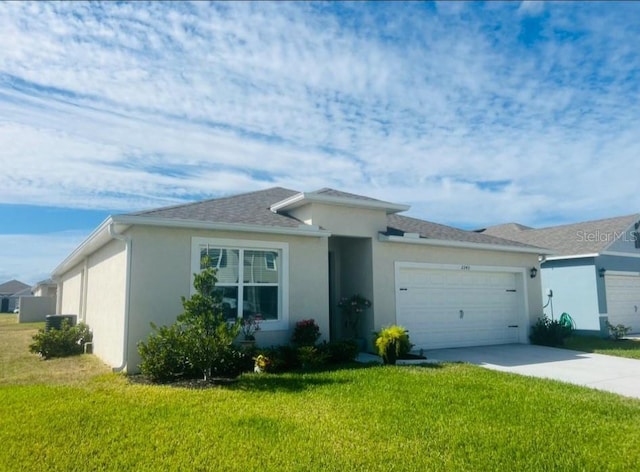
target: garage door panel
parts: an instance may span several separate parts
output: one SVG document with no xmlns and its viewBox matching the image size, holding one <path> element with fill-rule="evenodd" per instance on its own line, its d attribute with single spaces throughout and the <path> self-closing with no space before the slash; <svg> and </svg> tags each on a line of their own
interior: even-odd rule
<svg viewBox="0 0 640 472">
<path fill-rule="evenodd" d="M 457 329 L 455 333 L 455 339 L 451 338 L 451 332 L 450 328 L 444 328 L 438 329 L 434 327 L 427 330 L 409 330 L 411 342 L 418 348 L 433 349 L 453 347 L 461 347 L 500 344 L 506 344 L 518 342 L 517 335 L 518 328 L 505 328 L 501 326 L 493 326 L 481 324 L 469 329 Z"/>
<path fill-rule="evenodd" d="M 621 324 L 631 327 L 631 333 L 636 334 L 640 333 L 640 277 L 636 275 L 609 275 L 607 274 L 605 278 L 607 309 L 608 318 L 610 323 L 614 325 Z"/>
<path fill-rule="evenodd" d="M 401 268 L 398 272 L 398 303 L 397 322 L 408 329 L 412 341 L 417 347 L 432 348 L 519 342 L 519 323 L 522 294 L 517 291 L 517 282 L 515 273 L 489 272 L 481 272 L 419 268 Z"/>
</svg>

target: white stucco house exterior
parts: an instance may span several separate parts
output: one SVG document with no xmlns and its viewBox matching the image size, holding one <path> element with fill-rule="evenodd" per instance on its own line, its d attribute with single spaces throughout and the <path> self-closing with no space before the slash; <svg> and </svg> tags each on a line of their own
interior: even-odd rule
<svg viewBox="0 0 640 472">
<path fill-rule="evenodd" d="M 544 250 L 525 244 L 400 215 L 410 207 L 329 189 L 304 193 L 279 187 L 245 194 L 109 217 L 55 269 L 59 314 L 77 314 L 94 332 L 94 353 L 115 369 L 136 372 L 140 360 L 136 344 L 150 334 L 150 323 L 171 324 L 182 311 L 180 297 L 192 293 L 193 274 L 201 270 L 200 261 L 205 253 L 218 269 L 219 286 L 224 292 L 224 300 L 231 317 L 260 313 L 265 320 L 256 338 L 260 346 L 287 343 L 294 323 L 302 319 L 315 318 L 325 339 L 339 339 L 344 336 L 343 320 L 337 306 L 339 299 L 359 293 L 373 302 L 359 328 L 361 336 L 370 339 L 372 332 L 394 322 L 406 326 L 417 348 L 431 348 L 528 342 L 528 330 L 542 312 L 540 277 L 531 277 Z"/>
<path fill-rule="evenodd" d="M 603 336 L 609 336 L 607 322 L 615 325 L 622 324 L 631 328 L 631 333 L 640 333 L 640 214 L 631 215 L 543 228 L 533 228 L 514 223 L 495 226 L 481 230 L 482 234 L 497 236 L 528 244 L 549 248 L 554 251 L 541 262 L 541 277 L 544 301 L 548 316 L 553 310 L 555 319 L 563 312 L 569 313 L 576 323 L 577 333 Z M 550 289 L 553 296 L 548 298 Z"/>
</svg>

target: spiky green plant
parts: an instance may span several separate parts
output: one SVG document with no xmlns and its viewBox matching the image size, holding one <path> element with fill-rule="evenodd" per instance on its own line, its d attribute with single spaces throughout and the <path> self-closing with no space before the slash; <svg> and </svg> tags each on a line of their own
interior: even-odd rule
<svg viewBox="0 0 640 472">
<path fill-rule="evenodd" d="M 397 359 L 398 358 L 409 353 L 413 345 L 410 343 L 408 331 L 403 327 L 396 325 L 392 325 L 382 329 L 378 334 L 375 343 L 379 354 L 383 359 L 384 363 L 394 365 Z"/>
</svg>

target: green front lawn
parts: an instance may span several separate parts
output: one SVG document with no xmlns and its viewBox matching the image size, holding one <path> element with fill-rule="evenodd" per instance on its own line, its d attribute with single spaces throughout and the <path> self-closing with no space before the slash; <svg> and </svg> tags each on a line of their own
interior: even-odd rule
<svg viewBox="0 0 640 472">
<path fill-rule="evenodd" d="M 108 373 L 97 362 L 89 369 L 83 357 L 64 360 L 84 367 L 71 383 L 56 381 L 56 366 L 31 355 L 30 365 L 23 360 L 22 369 L 52 369 L 52 373 L 26 385 L 22 375 L 5 375 L 0 395 L 0 470 L 115 470 L 222 470 L 227 471 L 354 470 L 633 470 L 640 462 L 640 401 L 556 382 L 511 375 L 462 364 L 425 367 L 348 366 L 330 371 L 268 375 L 247 374 L 231 385 L 206 389 L 191 389 L 130 383 L 124 376 Z M 6 340 L 19 331 L 0 324 L 0 351 L 4 360 Z"/>
<path fill-rule="evenodd" d="M 571 336 L 565 340 L 564 348 L 569 349 L 586 352 L 603 354 L 636 359 L 640 359 L 640 340 L 622 339 L 623 340 L 604 339 L 596 337 L 586 336 Z"/>
</svg>

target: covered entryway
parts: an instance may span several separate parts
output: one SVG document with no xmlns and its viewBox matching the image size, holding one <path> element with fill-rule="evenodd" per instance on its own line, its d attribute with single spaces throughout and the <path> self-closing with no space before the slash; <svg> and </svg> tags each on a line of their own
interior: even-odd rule
<svg viewBox="0 0 640 472">
<path fill-rule="evenodd" d="M 485 267 L 440 265 L 398 262 L 396 266 L 396 305 L 397 323 L 408 329 L 411 341 L 416 347 L 426 349 L 526 342 L 525 296 L 522 279 L 523 270 Z"/>
<path fill-rule="evenodd" d="M 372 277 L 373 272 L 372 257 L 372 245 L 371 238 L 333 236 L 329 237 L 329 285 L 330 327 L 330 340 L 352 339 L 354 335 L 366 339 L 373 330 L 373 318 L 371 312 L 364 313 L 357 325 L 357 333 L 353 333 L 345 324 L 345 320 L 338 306 L 339 300 L 343 297 L 349 297 L 355 294 L 359 294 L 370 300 L 373 298 Z"/>
<path fill-rule="evenodd" d="M 619 273 L 613 274 L 606 272 L 605 279 L 608 321 L 613 325 L 622 324 L 631 328 L 631 333 L 640 333 L 640 274 L 636 273 Z"/>
</svg>

